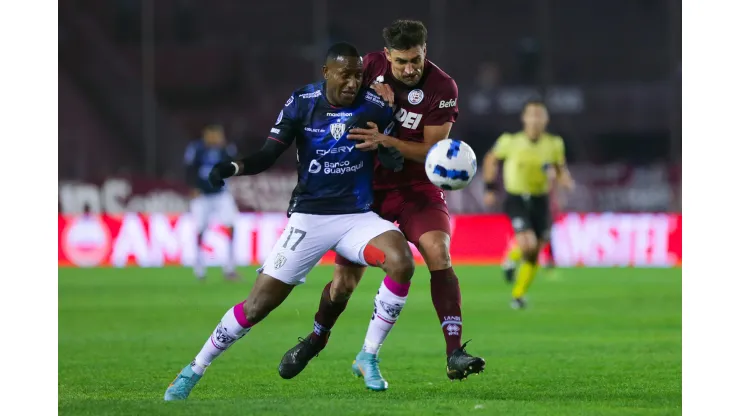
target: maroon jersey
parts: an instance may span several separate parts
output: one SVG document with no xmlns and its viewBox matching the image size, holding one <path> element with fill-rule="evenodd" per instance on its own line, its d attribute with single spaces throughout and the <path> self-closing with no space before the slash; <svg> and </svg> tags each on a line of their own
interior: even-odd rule
<svg viewBox="0 0 740 416">
<path fill-rule="evenodd" d="M 391 68 L 383 51 L 366 54 L 363 60 L 364 72 L 364 83 L 369 86 L 379 76 L 383 76 L 385 82 L 394 90 L 396 107 L 395 117 L 398 127 L 398 137 L 402 140 L 418 142 L 424 142 L 423 132 L 425 126 L 437 126 L 456 121 L 458 114 L 457 100 L 458 90 L 456 83 L 452 78 L 429 60 L 425 60 L 423 74 L 418 84 L 412 88 L 394 79 Z M 413 185 L 430 183 L 425 172 L 424 164 L 409 160 L 405 160 L 403 170 L 396 172 L 382 168 L 376 159 L 374 182 L 374 189 L 389 189 Z"/>
</svg>

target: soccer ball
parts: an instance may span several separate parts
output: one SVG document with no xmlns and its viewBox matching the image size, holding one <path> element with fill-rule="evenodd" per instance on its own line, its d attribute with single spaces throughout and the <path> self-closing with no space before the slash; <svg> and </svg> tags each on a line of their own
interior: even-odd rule
<svg viewBox="0 0 740 416">
<path fill-rule="evenodd" d="M 477 162 L 475 154 L 469 145 L 459 140 L 449 139 L 444 139 L 433 145 L 426 156 L 425 167 L 426 173 L 431 182 L 440 188 L 446 190 L 459 190 L 465 188 L 471 181 L 477 170 Z"/>
</svg>

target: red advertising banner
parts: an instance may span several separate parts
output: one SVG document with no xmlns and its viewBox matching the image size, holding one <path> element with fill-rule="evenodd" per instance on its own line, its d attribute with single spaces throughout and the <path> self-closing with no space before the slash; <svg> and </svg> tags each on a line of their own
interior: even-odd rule
<svg viewBox="0 0 740 416">
<path fill-rule="evenodd" d="M 128 213 L 121 215 L 59 215 L 59 266 L 85 267 L 106 266 L 121 267 L 125 266 L 158 267 L 168 265 L 193 265 L 196 251 L 196 234 L 193 221 L 188 214 L 178 215 Z M 670 267 L 680 265 L 682 257 L 681 215 L 669 214 L 615 214 L 611 213 L 583 214 L 570 213 L 557 218 L 553 227 L 552 237 L 555 259 L 560 266 L 614 267 L 618 266 Z M 513 235 L 509 220 L 503 215 L 452 215 L 452 257 L 455 264 L 486 264 L 499 263 Z M 259 265 L 264 261 L 287 223 L 286 215 L 277 213 L 241 213 L 234 225 L 234 243 L 232 247 L 234 259 L 238 265 Z M 208 263 L 215 266 L 224 263 L 229 249 L 227 235 L 221 227 L 213 226 L 204 235 L 203 247 Z M 334 253 L 328 253 L 321 263 L 332 263 Z M 418 251 L 412 246 L 415 257 L 421 261 Z"/>
</svg>

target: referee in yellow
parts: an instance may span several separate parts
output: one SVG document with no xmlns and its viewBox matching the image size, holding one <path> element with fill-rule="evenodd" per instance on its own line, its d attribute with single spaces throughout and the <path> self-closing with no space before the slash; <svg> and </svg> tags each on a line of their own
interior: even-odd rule
<svg viewBox="0 0 740 416">
<path fill-rule="evenodd" d="M 521 116 L 523 130 L 516 133 L 505 133 L 499 137 L 492 149 L 484 157 L 483 176 L 486 186 L 485 203 L 491 207 L 496 203 L 495 183 L 499 169 L 499 161 L 503 161 L 503 178 L 506 195 L 503 205 L 504 211 L 511 220 L 517 244 L 522 254 L 522 262 L 518 269 L 512 293 L 512 309 L 523 309 L 526 305 L 524 297 L 538 269 L 537 261 L 540 250 L 548 242 L 552 220 L 550 210 L 549 194 L 551 183 L 550 178 L 553 174 L 558 185 L 567 190 L 573 190 L 574 183 L 566 165 L 564 144 L 562 138 L 546 132 L 549 116 L 547 108 L 543 101 L 530 101 L 525 104 Z"/>
</svg>

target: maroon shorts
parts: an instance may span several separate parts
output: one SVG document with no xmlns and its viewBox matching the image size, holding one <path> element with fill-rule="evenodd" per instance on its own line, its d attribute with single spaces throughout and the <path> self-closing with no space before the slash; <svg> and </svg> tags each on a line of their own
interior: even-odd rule
<svg viewBox="0 0 740 416">
<path fill-rule="evenodd" d="M 450 218 L 443 191 L 432 184 L 420 184 L 401 188 L 375 191 L 373 210 L 386 220 L 398 223 L 400 229 L 408 240 L 418 247 L 420 237 L 427 232 L 438 230 L 450 234 Z M 353 265 L 348 261 L 337 254 L 335 262 L 342 265 Z"/>
</svg>

